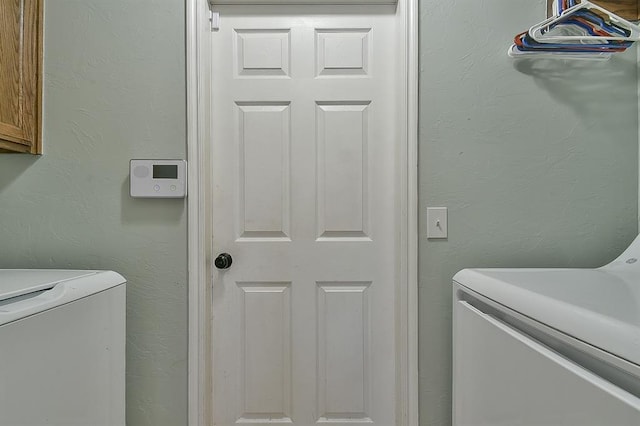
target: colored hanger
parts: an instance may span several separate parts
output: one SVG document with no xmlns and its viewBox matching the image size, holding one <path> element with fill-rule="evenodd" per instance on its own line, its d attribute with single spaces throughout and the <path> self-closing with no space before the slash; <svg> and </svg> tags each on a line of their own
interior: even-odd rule
<svg viewBox="0 0 640 426">
<path fill-rule="evenodd" d="M 541 56 L 555 58 L 576 59 L 607 60 L 615 53 L 624 51 L 636 41 L 640 40 L 640 27 L 586 0 L 556 0 L 553 5 L 554 16 L 542 22 L 531 27 L 530 30 L 517 35 L 514 39 L 514 43 L 507 52 L 510 57 Z"/>
<path fill-rule="evenodd" d="M 529 33 L 534 39 L 540 42 L 563 42 L 573 40 L 577 42 L 594 41 L 601 42 L 605 40 L 610 41 L 627 41 L 634 42 L 640 40 L 640 27 L 610 12 L 605 9 L 586 0 L 583 1 L 563 10 L 560 15 L 552 17 L 542 22 L 531 27 Z M 599 28 L 602 32 L 590 35 L 570 36 L 562 36 L 549 35 L 549 30 L 557 26 L 569 22 L 577 17 L 580 17 L 587 21 L 593 22 L 594 28 Z M 603 15 L 607 17 L 607 20 L 603 19 Z"/>
</svg>

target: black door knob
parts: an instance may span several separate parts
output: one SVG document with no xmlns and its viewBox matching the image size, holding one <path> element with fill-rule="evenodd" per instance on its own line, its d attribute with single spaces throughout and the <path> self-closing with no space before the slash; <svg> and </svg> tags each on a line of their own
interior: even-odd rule
<svg viewBox="0 0 640 426">
<path fill-rule="evenodd" d="M 215 267 L 222 270 L 227 269 L 232 265 L 232 260 L 233 260 L 231 255 L 227 253 L 221 253 L 215 258 L 214 263 Z"/>
</svg>

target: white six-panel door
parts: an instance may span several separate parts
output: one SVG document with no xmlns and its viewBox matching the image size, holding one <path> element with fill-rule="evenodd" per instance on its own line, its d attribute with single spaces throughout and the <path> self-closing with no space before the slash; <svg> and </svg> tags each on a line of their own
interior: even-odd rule
<svg viewBox="0 0 640 426">
<path fill-rule="evenodd" d="M 213 148 L 213 254 L 228 252 L 234 259 L 230 269 L 213 271 L 213 303 L 214 419 L 216 426 L 243 423 L 278 425 L 314 425 L 318 423 L 391 426 L 396 422 L 396 301 L 398 203 L 396 193 L 398 120 L 397 33 L 393 6 L 338 7 L 220 6 L 220 29 L 213 33 Z"/>
</svg>

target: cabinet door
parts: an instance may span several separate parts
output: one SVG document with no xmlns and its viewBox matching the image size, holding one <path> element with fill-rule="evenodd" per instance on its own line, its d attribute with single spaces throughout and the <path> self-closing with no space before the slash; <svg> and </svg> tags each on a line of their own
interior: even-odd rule
<svg viewBox="0 0 640 426">
<path fill-rule="evenodd" d="M 41 154 L 41 82 L 42 42 L 42 0 L 1 0 L 0 5 L 0 150 Z"/>
<path fill-rule="evenodd" d="M 640 0 L 593 0 L 592 2 L 627 20 L 636 21 L 640 19 Z M 547 0 L 547 12 L 548 16 L 552 16 L 552 11 L 553 3 L 558 0 Z"/>
</svg>

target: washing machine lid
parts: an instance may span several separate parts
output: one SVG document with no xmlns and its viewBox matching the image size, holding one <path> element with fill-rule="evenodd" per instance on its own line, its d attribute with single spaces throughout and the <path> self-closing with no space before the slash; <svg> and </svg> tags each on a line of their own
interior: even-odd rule
<svg viewBox="0 0 640 426">
<path fill-rule="evenodd" d="M 94 271 L 51 270 L 0 270 L 0 301 L 52 288 L 58 283 L 72 279 L 94 274 Z"/>
<path fill-rule="evenodd" d="M 63 270 L 34 270 L 0 269 L 0 302 L 6 300 L 53 288 L 58 284 L 87 277 L 94 276 L 97 274 L 105 274 L 101 271 Z M 111 275 L 105 275 L 107 285 L 116 278 L 115 281 L 123 282 L 125 280 L 120 276 L 116 274 L 117 278 Z"/>
<path fill-rule="evenodd" d="M 602 268 L 600 269 L 465 269 L 454 276 L 455 282 L 500 304 L 546 325 L 640 366 L 640 274 L 631 274 L 627 271 L 619 271 Z"/>
<path fill-rule="evenodd" d="M 24 318 L 91 296 L 116 287 L 124 287 L 126 280 L 120 275 L 112 271 L 47 270 L 0 270 L 0 327 L 7 325 Z"/>
</svg>

